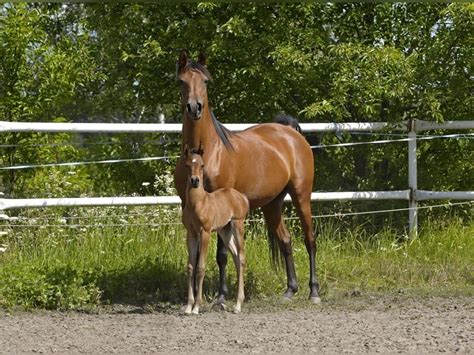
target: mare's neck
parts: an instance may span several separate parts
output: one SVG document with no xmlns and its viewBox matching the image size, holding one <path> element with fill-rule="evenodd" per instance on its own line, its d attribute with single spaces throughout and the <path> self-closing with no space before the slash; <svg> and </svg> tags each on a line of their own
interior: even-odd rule
<svg viewBox="0 0 474 355">
<path fill-rule="evenodd" d="M 186 145 L 190 148 L 202 149 L 204 152 L 212 149 L 213 145 L 218 144 L 218 136 L 216 132 L 209 107 L 206 104 L 206 108 L 203 113 L 201 118 L 198 120 L 192 120 L 185 111 L 184 117 L 182 135 L 182 150 Z"/>
</svg>

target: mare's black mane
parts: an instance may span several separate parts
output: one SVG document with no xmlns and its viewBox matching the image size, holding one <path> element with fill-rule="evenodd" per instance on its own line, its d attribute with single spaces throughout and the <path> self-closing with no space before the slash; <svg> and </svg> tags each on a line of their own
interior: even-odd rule
<svg viewBox="0 0 474 355">
<path fill-rule="evenodd" d="M 214 114 L 212 110 L 211 111 L 211 116 L 213 124 L 217 134 L 221 140 L 224 144 L 224 145 L 227 149 L 234 150 L 232 143 L 231 144 L 230 137 L 235 133 L 233 133 L 228 129 L 220 122 L 217 119 Z"/>
</svg>

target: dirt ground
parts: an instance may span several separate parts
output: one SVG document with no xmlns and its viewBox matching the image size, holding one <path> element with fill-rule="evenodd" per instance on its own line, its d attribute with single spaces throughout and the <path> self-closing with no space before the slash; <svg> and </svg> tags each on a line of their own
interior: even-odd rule
<svg viewBox="0 0 474 355">
<path fill-rule="evenodd" d="M 457 352 L 474 353 L 474 298 L 430 298 L 426 299 L 385 300 L 347 300 L 334 304 L 323 303 L 318 306 L 288 306 L 264 308 L 249 307 L 238 315 L 227 312 L 205 309 L 201 316 L 185 316 L 177 309 L 151 309 L 117 306 L 100 310 L 94 314 L 71 312 L 0 313 L 0 353 L 32 352 L 83 352 L 92 353 L 115 352 L 129 353 L 150 352 L 297 352 Z"/>
</svg>

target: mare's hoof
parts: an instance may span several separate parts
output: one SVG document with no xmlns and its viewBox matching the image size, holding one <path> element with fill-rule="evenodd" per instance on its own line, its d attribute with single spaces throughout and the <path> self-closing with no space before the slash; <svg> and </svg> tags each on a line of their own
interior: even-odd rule
<svg viewBox="0 0 474 355">
<path fill-rule="evenodd" d="M 321 298 L 317 296 L 314 296 L 310 297 L 310 302 L 313 304 L 320 304 L 321 302 Z"/>
<path fill-rule="evenodd" d="M 293 297 L 296 292 L 289 288 L 289 289 L 286 290 L 282 298 L 284 302 L 288 302 L 292 300 Z"/>
<path fill-rule="evenodd" d="M 217 302 L 213 304 L 212 309 L 218 311 L 226 311 L 227 309 L 227 307 L 225 303 L 223 302 Z"/>
<path fill-rule="evenodd" d="M 236 314 L 240 314 L 241 313 L 241 309 L 236 307 L 233 309 L 233 313 Z"/>
<path fill-rule="evenodd" d="M 285 295 L 283 295 L 281 299 L 282 302 L 285 303 L 290 303 L 292 301 L 292 297 Z"/>
</svg>

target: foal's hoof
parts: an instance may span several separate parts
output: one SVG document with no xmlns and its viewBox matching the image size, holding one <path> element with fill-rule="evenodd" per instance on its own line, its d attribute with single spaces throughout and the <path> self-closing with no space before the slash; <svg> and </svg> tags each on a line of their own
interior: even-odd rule
<svg viewBox="0 0 474 355">
<path fill-rule="evenodd" d="M 242 303 L 238 301 L 234 306 L 233 308 L 233 312 L 234 314 L 238 314 L 241 313 L 241 309 Z"/>
<path fill-rule="evenodd" d="M 321 302 L 321 298 L 317 296 L 314 296 L 310 297 L 310 302 L 313 304 L 320 304 Z"/>
<path fill-rule="evenodd" d="M 189 315 L 190 315 L 192 311 L 192 307 L 191 307 L 187 305 L 186 305 L 182 307 L 181 310 L 184 314 Z"/>
</svg>

